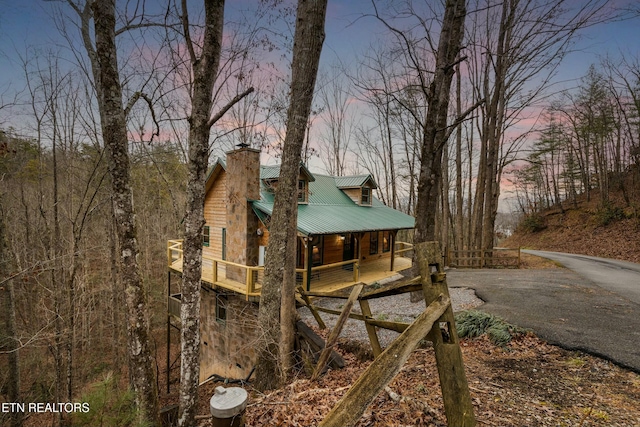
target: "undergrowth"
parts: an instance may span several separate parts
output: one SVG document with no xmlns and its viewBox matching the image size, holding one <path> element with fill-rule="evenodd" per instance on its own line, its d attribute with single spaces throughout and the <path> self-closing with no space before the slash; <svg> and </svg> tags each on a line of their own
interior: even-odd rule
<svg viewBox="0 0 640 427">
<path fill-rule="evenodd" d="M 625 218 L 624 210 L 620 206 L 615 206 L 610 202 L 604 202 L 598 209 L 595 214 L 596 221 L 598 225 L 603 226 L 607 226 L 613 222 L 621 220 Z"/>
<path fill-rule="evenodd" d="M 474 338 L 486 333 L 492 343 L 499 346 L 504 347 L 514 338 L 525 334 L 527 330 L 508 323 L 503 319 L 497 316 L 477 310 L 468 310 L 457 313 L 455 316 L 456 327 L 459 337 L 463 337 Z"/>
<path fill-rule="evenodd" d="M 113 374 L 109 372 L 105 375 L 103 379 L 91 384 L 88 389 L 82 396 L 81 401 L 89 404 L 90 409 L 87 413 L 81 412 L 76 412 L 73 416 L 73 426 L 90 426 L 94 427 L 103 426 L 144 427 L 138 422 L 137 411 L 135 405 L 133 393 L 130 391 L 122 391 L 118 386 Z"/>
<path fill-rule="evenodd" d="M 521 222 L 519 226 L 523 230 L 528 233 L 533 233 L 541 231 L 546 228 L 545 218 L 539 213 L 533 213 L 526 216 Z"/>
</svg>

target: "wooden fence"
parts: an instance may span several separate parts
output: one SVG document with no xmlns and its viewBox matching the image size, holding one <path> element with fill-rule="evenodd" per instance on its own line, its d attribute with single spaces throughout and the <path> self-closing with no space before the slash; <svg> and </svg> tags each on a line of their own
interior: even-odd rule
<svg viewBox="0 0 640 427">
<path fill-rule="evenodd" d="M 447 255 L 446 264 L 451 267 L 462 268 L 520 268 L 521 256 L 520 248 L 494 248 L 490 250 L 446 250 Z"/>
</svg>

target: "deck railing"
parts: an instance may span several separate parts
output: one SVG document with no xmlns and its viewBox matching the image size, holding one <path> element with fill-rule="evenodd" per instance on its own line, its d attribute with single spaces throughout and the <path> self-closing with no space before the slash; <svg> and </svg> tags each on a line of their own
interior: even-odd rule
<svg viewBox="0 0 640 427">
<path fill-rule="evenodd" d="M 249 266 L 207 256 L 203 256 L 202 269 L 202 280 L 211 284 L 250 296 L 259 296 L 259 292 L 258 288 L 261 283 L 262 273 L 265 267 L 259 266 Z M 168 267 L 182 272 L 183 253 L 182 244 L 182 240 L 168 240 L 167 252 Z M 237 273 L 234 278 L 229 278 L 227 272 L 231 269 L 236 269 Z M 237 277 L 244 277 L 244 288 Z"/>
<path fill-rule="evenodd" d="M 413 254 L 413 250 L 414 248 L 413 244 L 406 242 L 399 241 L 395 243 L 395 250 L 394 252 L 396 256 L 401 256 L 405 257 L 412 258 Z"/>
<path fill-rule="evenodd" d="M 211 257 L 203 256 L 202 275 L 202 280 L 211 284 L 250 296 L 259 296 L 264 276 L 264 266 L 249 266 Z M 355 283 L 360 281 L 361 264 L 357 258 L 345 261 L 313 267 L 309 270 L 302 268 L 296 270 L 297 280 L 303 284 L 307 284 L 334 282 L 338 283 L 351 282 Z M 174 270 L 182 272 L 183 264 L 183 256 L 182 239 L 168 240 L 167 249 L 167 255 L 168 267 Z M 405 242 L 396 242 L 395 256 L 411 257 L 413 245 Z M 230 269 L 235 269 L 236 273 L 232 279 L 228 273 Z M 244 278 L 244 283 L 238 280 L 238 276 Z"/>
</svg>

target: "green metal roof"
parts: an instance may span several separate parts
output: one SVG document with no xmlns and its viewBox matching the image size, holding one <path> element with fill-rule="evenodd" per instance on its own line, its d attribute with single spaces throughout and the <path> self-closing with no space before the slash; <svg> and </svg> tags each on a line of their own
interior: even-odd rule
<svg viewBox="0 0 640 427">
<path fill-rule="evenodd" d="M 275 179 L 279 179 L 280 169 L 280 165 L 275 165 L 273 166 L 261 166 L 260 171 L 260 179 L 264 180 Z M 314 175 L 309 171 L 303 163 L 301 163 L 300 168 L 302 174 L 307 176 L 308 181 L 313 182 L 315 179 Z"/>
<path fill-rule="evenodd" d="M 371 175 L 367 174 L 368 175 L 345 176 L 335 177 L 336 186 L 341 189 L 346 188 L 351 188 L 360 187 L 364 186 L 369 181 L 372 188 L 377 188 L 377 184 Z"/>
<path fill-rule="evenodd" d="M 305 235 L 330 234 L 384 230 L 414 229 L 415 221 L 413 217 L 388 207 L 374 197 L 371 206 L 361 206 L 355 203 L 338 187 L 337 182 L 340 178 L 324 175 L 314 174 L 315 181 L 309 183 L 309 197 L 308 204 L 300 204 L 298 208 L 298 231 Z M 264 220 L 266 215 L 272 215 L 274 194 L 265 187 L 261 181 L 261 200 L 252 202 L 253 207 L 260 218 Z M 273 171 L 266 167 L 261 167 L 261 178 L 266 179 Z"/>
</svg>

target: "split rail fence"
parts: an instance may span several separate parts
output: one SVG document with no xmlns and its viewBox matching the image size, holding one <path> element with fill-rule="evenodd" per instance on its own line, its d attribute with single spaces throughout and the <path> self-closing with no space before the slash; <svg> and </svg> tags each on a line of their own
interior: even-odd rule
<svg viewBox="0 0 640 427">
<path fill-rule="evenodd" d="M 490 250 L 446 250 L 446 264 L 451 267 L 462 268 L 519 268 L 521 261 L 521 253 L 520 248 L 494 248 Z"/>
</svg>

